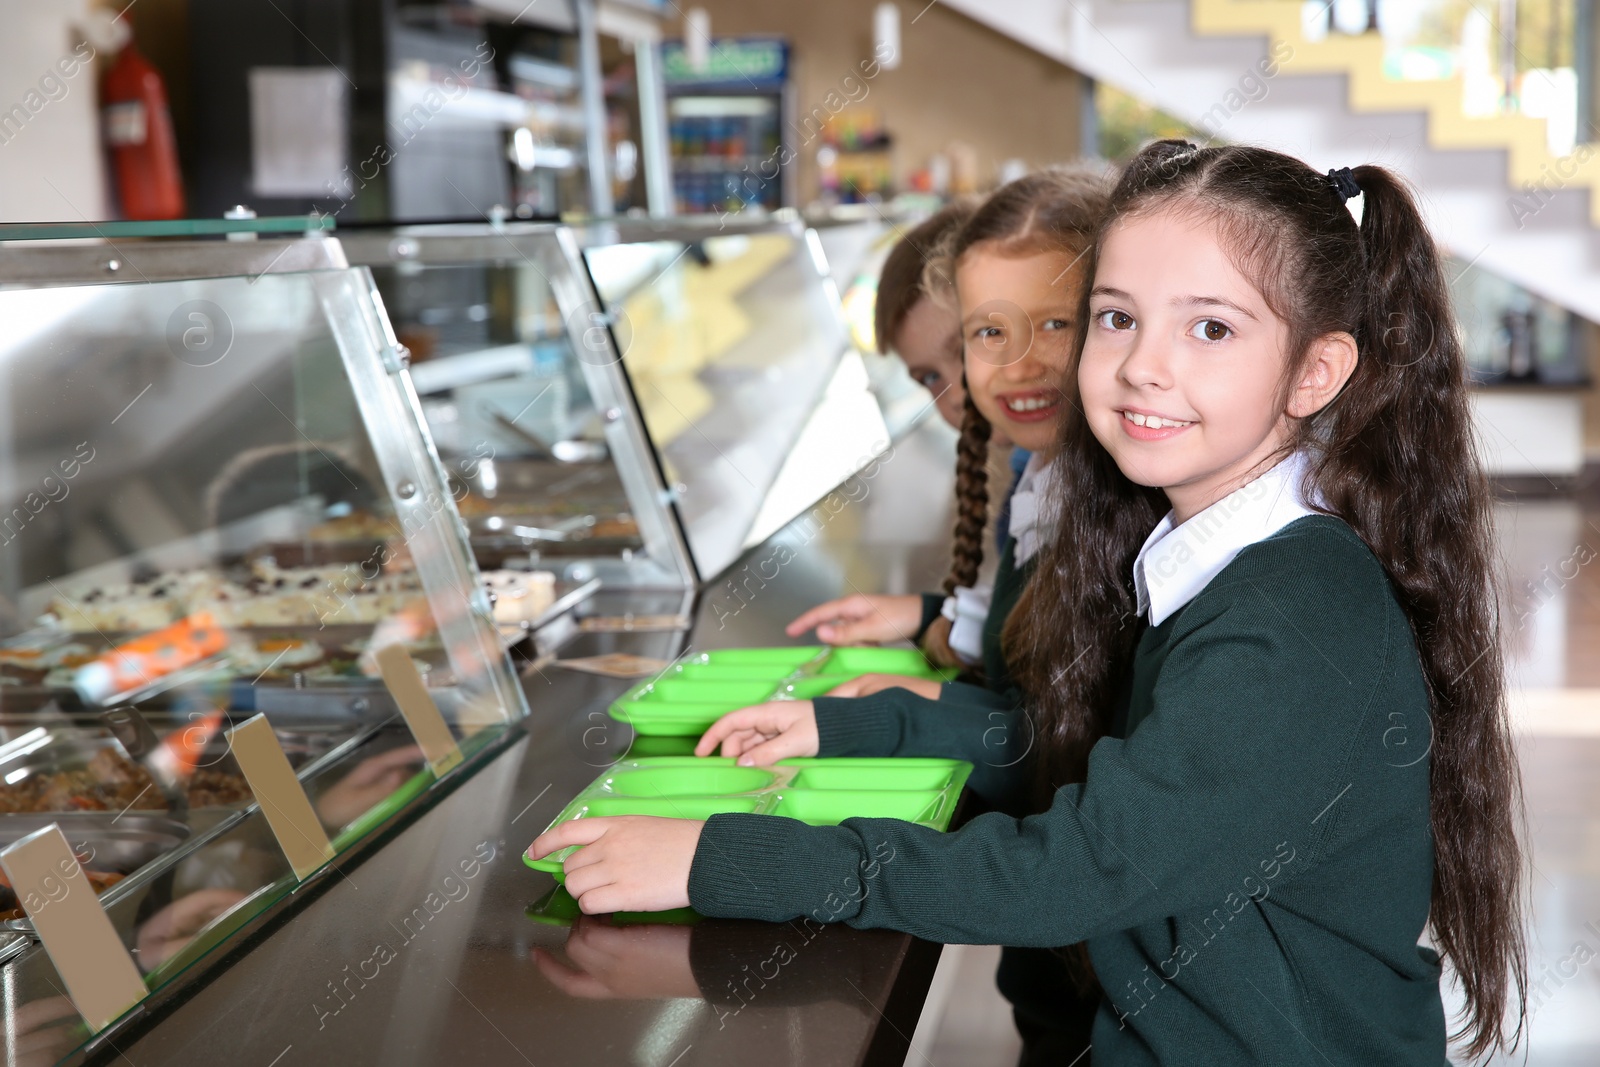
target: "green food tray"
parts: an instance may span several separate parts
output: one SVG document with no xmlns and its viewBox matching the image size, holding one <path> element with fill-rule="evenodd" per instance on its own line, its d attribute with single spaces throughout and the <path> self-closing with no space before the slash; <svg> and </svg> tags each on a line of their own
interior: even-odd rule
<svg viewBox="0 0 1600 1067">
<path fill-rule="evenodd" d="M 735 812 L 786 816 L 815 825 L 836 825 L 851 817 L 897 818 L 942 831 L 947 827 L 972 765 L 964 761 L 929 758 L 807 758 L 785 760 L 770 768 L 740 767 L 730 758 L 688 756 L 631 759 L 618 762 L 570 802 L 550 823 L 551 827 L 574 819 L 626 815 L 643 815 L 705 820 L 716 814 Z M 524 857 L 525 864 L 564 880 L 563 862 L 579 845 L 535 861 Z"/>
<path fill-rule="evenodd" d="M 725 713 L 754 704 L 783 699 L 807 700 L 820 696 L 844 682 L 866 674 L 888 674 L 947 681 L 957 672 L 933 667 L 918 650 L 905 649 L 804 647 L 732 649 L 702 653 L 674 666 L 659 677 L 635 686 L 611 705 L 610 715 L 645 736 L 688 736 L 701 734 Z"/>
</svg>

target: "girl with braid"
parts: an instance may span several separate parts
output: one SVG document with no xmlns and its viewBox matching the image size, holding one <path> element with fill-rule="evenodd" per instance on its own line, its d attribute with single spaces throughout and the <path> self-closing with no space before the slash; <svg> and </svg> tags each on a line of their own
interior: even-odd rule
<svg viewBox="0 0 1600 1067">
<path fill-rule="evenodd" d="M 1075 337 L 1074 315 L 1083 284 L 1082 258 L 1106 204 L 1110 182 L 1099 173 L 1082 168 L 1051 168 L 1019 179 L 999 189 L 938 246 L 924 249 L 929 257 L 922 279 L 928 298 L 959 307 L 965 385 L 956 468 L 957 517 L 953 537 L 951 569 L 941 593 L 919 597 L 855 596 L 820 605 L 793 621 L 786 632 L 795 637 L 815 627 L 820 639 L 836 644 L 915 639 L 935 663 L 976 668 L 985 685 L 935 683 L 875 674 L 852 681 L 829 697 L 865 696 L 893 689 L 892 700 L 988 700 L 993 693 L 1016 697 L 999 645 L 999 632 L 1025 581 L 1033 556 L 1049 532 L 1039 505 L 1048 476 L 1042 453 L 1053 439 L 1063 405 L 1057 382 Z M 995 529 L 1001 555 L 993 589 L 978 583 L 989 516 L 989 445 L 994 442 L 1013 444 L 1011 494 Z"/>
<path fill-rule="evenodd" d="M 972 788 L 1000 802 L 1031 792 L 1031 814 L 991 811 L 946 834 L 895 819 L 852 818 L 824 827 L 772 815 L 718 814 L 705 821 L 645 818 L 581 819 L 547 830 L 530 854 L 581 845 L 566 861 L 566 886 L 587 914 L 690 906 L 705 916 L 830 921 L 898 930 L 937 942 L 1056 946 L 1084 941 L 1105 995 L 1093 1024 L 1093 1067 L 1204 1065 L 1445 1067 L 1452 1043 L 1465 1064 L 1514 1050 L 1527 1018 L 1520 782 L 1508 718 L 1496 608 L 1492 499 L 1475 450 L 1466 364 L 1439 251 L 1404 180 L 1381 165 L 1319 171 L 1270 149 L 1157 141 L 1129 162 L 1093 247 L 1081 334 L 1062 385 L 1075 408 L 1058 436 L 1059 526 L 1006 629 L 1005 642 L 1027 697 L 1026 711 L 889 713 L 869 699 L 733 711 L 698 746 L 758 766 L 798 756 L 945 756 L 973 761 Z M 1033 741 L 1009 768 L 991 762 L 989 737 L 1012 719 Z M 1447 1013 L 1440 986 L 1448 980 L 1462 993 L 1459 1014 Z"/>
</svg>

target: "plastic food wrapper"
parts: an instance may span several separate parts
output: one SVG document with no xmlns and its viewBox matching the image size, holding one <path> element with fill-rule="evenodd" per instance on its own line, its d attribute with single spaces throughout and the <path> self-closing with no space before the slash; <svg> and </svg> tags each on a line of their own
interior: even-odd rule
<svg viewBox="0 0 1600 1067">
<path fill-rule="evenodd" d="M 115 647 L 109 652 L 77 669 L 73 685 L 87 704 L 102 704 L 114 696 L 140 688 L 183 668 L 191 666 L 223 651 L 230 641 L 209 612 L 199 612 L 161 629 Z"/>
</svg>

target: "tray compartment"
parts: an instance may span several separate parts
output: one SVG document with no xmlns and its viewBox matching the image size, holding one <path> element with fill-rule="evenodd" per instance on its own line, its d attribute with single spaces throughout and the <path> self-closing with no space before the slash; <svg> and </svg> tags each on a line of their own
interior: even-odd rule
<svg viewBox="0 0 1600 1067">
<path fill-rule="evenodd" d="M 728 766 L 711 767 L 672 767 L 626 770 L 608 776 L 604 783 L 605 790 L 614 796 L 641 797 L 731 796 L 758 792 L 773 786 L 778 776 L 766 770 Z"/>
<path fill-rule="evenodd" d="M 667 679 L 682 679 L 686 681 L 763 682 L 775 684 L 784 680 L 794 672 L 787 664 L 752 664 L 748 665 L 690 662 L 679 665 L 667 674 Z"/>
<path fill-rule="evenodd" d="M 671 704 L 731 704 L 738 706 L 763 701 L 772 691 L 775 683 L 759 680 L 713 681 L 664 678 L 651 684 L 636 699 L 640 702 Z"/>
<path fill-rule="evenodd" d="M 880 765 L 869 766 L 831 765 L 833 761 L 823 760 L 800 769 L 792 781 L 791 788 L 807 790 L 877 791 L 892 790 L 941 790 L 949 784 L 953 771 L 949 764 L 904 766 Z M 886 765 L 897 761 L 885 760 Z"/>
<path fill-rule="evenodd" d="M 825 650 L 823 646 L 740 648 L 709 651 L 690 658 L 684 662 L 721 666 L 767 666 L 771 665 L 787 667 L 789 671 L 797 670 L 822 654 Z"/>
<path fill-rule="evenodd" d="M 795 789 L 783 791 L 772 813 L 816 825 L 837 825 L 852 817 L 890 818 L 928 824 L 938 816 L 944 793 L 938 790 L 908 791 L 886 790 L 814 790 Z"/>
<path fill-rule="evenodd" d="M 634 688 L 613 704 L 610 709 L 612 717 L 633 726 L 637 733 L 649 735 L 687 736 L 701 734 L 723 715 L 731 711 L 767 700 L 779 682 L 772 680 L 746 680 L 712 681 L 669 676 Z"/>
<path fill-rule="evenodd" d="M 759 796 L 676 796 L 648 797 L 594 796 L 585 801 L 580 817 L 606 817 L 632 815 L 704 820 L 716 814 L 754 812 L 766 805 L 766 798 Z"/>
<path fill-rule="evenodd" d="M 931 678 L 942 677 L 942 673 L 928 662 L 921 652 L 913 649 L 897 649 L 846 647 L 834 650 L 821 664 L 818 673 L 853 676 L 875 673 L 894 674 Z"/>
<path fill-rule="evenodd" d="M 739 704 L 689 704 L 674 706 L 625 701 L 619 701 L 611 707 L 611 717 L 633 727 L 637 734 L 648 736 L 667 736 L 698 737 L 722 716 L 747 705 Z"/>
</svg>

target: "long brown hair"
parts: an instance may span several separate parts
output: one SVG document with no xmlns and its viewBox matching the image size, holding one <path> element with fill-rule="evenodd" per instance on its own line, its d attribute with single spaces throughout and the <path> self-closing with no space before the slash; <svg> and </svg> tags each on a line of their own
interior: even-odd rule
<svg viewBox="0 0 1600 1067">
<path fill-rule="evenodd" d="M 879 272 L 874 308 L 874 342 L 878 351 L 886 356 L 897 349 L 898 334 L 908 314 L 928 294 L 924 286 L 924 271 L 929 261 L 934 258 L 972 213 L 976 204 L 970 199 L 956 199 L 902 235 L 888 253 Z"/>
<path fill-rule="evenodd" d="M 1085 253 L 1093 242 L 1109 200 L 1110 182 L 1103 172 L 1082 166 L 1047 168 L 1008 183 L 991 195 L 941 247 L 925 268 L 924 289 L 951 299 L 956 266 L 964 255 L 980 246 L 991 254 L 1019 256 L 1042 252 Z M 951 567 L 942 587 L 948 597 L 959 586 L 974 587 L 982 564 L 989 511 L 988 446 L 993 428 L 967 394 L 957 448 L 956 519 L 952 537 Z M 922 649 L 931 661 L 946 666 L 964 665 L 949 646 L 950 624 L 938 619 L 923 636 Z"/>
<path fill-rule="evenodd" d="M 1415 636 L 1431 703 L 1430 808 L 1435 860 L 1430 919 L 1437 945 L 1459 978 L 1466 1002 L 1458 1038 L 1472 1057 L 1516 1045 L 1526 1017 L 1526 951 L 1519 910 L 1522 869 L 1516 829 L 1521 809 L 1520 781 L 1508 725 L 1495 609 L 1490 495 L 1472 445 L 1465 366 L 1438 252 L 1403 180 L 1379 166 L 1354 168 L 1362 212 L 1359 226 L 1324 177 L 1294 158 L 1256 147 L 1209 147 L 1168 140 L 1150 145 L 1130 163 L 1114 193 L 1106 228 L 1129 216 L 1176 209 L 1215 222 L 1230 253 L 1289 329 L 1287 383 L 1293 381 L 1313 339 L 1341 330 L 1355 337 L 1361 358 L 1341 394 L 1321 411 L 1297 422 L 1292 447 L 1309 453 L 1308 496 L 1351 527 L 1385 567 Z M 1124 477 L 1081 419 L 1068 419 L 1060 439 L 1064 499 L 1072 501 L 1004 638 L 1038 723 L 1042 771 L 1049 785 L 1081 780 L 1088 745 L 1104 732 L 1103 716 L 1131 662 L 1136 627 L 1112 623 L 1133 618 L 1132 562 L 1165 502 Z M 1063 390 L 1078 404 L 1076 370 L 1083 347 L 1081 336 Z M 1506 1034 L 1506 1015 L 1514 1006 L 1517 1024 Z"/>
</svg>

